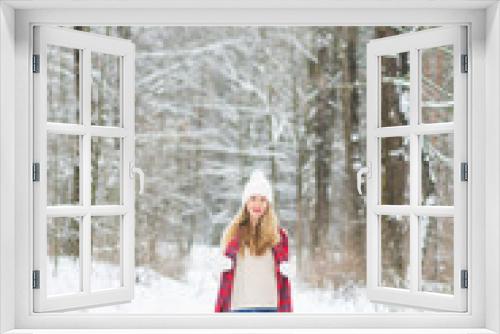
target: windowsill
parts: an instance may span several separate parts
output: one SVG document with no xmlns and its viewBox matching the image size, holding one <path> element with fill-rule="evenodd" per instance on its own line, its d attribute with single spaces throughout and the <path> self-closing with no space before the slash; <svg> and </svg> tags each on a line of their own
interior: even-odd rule
<svg viewBox="0 0 500 334">
<path fill-rule="evenodd" d="M 312 329 L 307 328 L 303 329 L 17 329 L 5 332 L 4 334 L 50 334 L 54 333 L 75 334 L 95 334 L 99 333 L 114 334 L 121 334 L 125 333 L 134 334 L 191 334 L 207 334 L 218 333 L 222 334 L 226 333 L 243 334 L 262 334 L 266 333 L 285 334 L 298 334 L 302 333 L 315 334 L 335 334 L 340 333 L 373 334 L 453 334 L 497 334 L 494 332 L 484 328 L 470 328 L 466 329 L 462 328 L 437 329 L 433 328 L 417 329 L 418 328 L 407 329 L 389 328 L 377 329 L 357 329 L 353 328 L 347 329 Z"/>
</svg>

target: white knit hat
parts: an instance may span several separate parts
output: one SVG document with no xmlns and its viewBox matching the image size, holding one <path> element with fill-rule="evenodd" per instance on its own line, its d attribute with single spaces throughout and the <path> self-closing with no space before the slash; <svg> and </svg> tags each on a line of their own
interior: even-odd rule
<svg viewBox="0 0 500 334">
<path fill-rule="evenodd" d="M 249 180 L 246 184 L 242 196 L 242 205 L 243 207 L 250 196 L 255 195 L 260 195 L 265 196 L 270 203 L 272 203 L 272 190 L 271 185 L 266 178 L 264 172 L 261 170 L 257 169 L 252 172 Z"/>
</svg>

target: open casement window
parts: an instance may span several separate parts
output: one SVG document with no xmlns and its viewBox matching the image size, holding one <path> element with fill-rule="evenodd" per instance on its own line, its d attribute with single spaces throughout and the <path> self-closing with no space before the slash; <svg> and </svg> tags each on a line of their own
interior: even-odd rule
<svg viewBox="0 0 500 334">
<path fill-rule="evenodd" d="M 360 173 L 367 172 L 367 273 L 368 295 L 369 301 L 403 305 L 436 310 L 467 311 L 467 161 L 466 121 L 467 101 L 467 67 L 466 28 L 457 26 L 437 28 L 372 40 L 367 45 L 367 167 Z"/>
<path fill-rule="evenodd" d="M 128 302 L 133 298 L 134 276 L 134 173 L 138 171 L 142 181 L 142 172 L 134 167 L 134 96 L 135 46 L 131 41 L 58 27 L 38 26 L 34 28 L 33 76 L 34 80 L 34 219 L 33 282 L 35 312 L 59 311 Z"/>
</svg>

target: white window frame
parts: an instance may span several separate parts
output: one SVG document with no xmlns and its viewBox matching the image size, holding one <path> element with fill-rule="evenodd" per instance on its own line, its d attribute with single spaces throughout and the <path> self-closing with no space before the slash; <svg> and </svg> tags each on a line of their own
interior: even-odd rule
<svg viewBox="0 0 500 334">
<path fill-rule="evenodd" d="M 499 280 L 500 258 L 500 230 L 498 224 L 500 217 L 499 153 L 500 65 L 500 8 L 496 1 L 453 0 L 445 1 L 350 1 L 295 0 L 286 3 L 272 0 L 258 0 L 228 4 L 222 0 L 205 1 L 197 0 L 182 3 L 132 0 L 126 2 L 47 0 L 30 1 L 7 0 L 0 3 L 0 169 L 0 334 L 9 329 L 81 328 L 249 328 L 247 315 L 224 314 L 204 315 L 86 315 L 32 314 L 31 259 L 33 211 L 31 169 L 33 123 L 31 118 L 32 96 L 30 69 L 31 63 L 31 24 L 117 25 L 423 25 L 468 24 L 471 32 L 469 47 L 471 58 L 471 90 L 469 94 L 469 163 L 468 218 L 470 222 L 468 234 L 468 258 L 472 260 L 469 267 L 468 312 L 463 314 L 445 312 L 431 315 L 401 313 L 393 314 L 322 314 L 308 315 L 302 314 L 252 315 L 252 328 L 269 328 L 264 332 L 272 332 L 272 328 L 305 328 L 304 333 L 312 333 L 311 328 L 363 328 L 365 333 L 388 332 L 391 327 L 393 333 L 416 332 L 429 333 L 438 328 L 444 333 L 498 333 L 500 329 L 500 299 Z"/>
<path fill-rule="evenodd" d="M 35 26 L 34 31 L 34 54 L 39 55 L 39 73 L 33 75 L 34 89 L 34 142 L 33 146 L 34 162 L 39 164 L 39 180 L 33 184 L 34 218 L 33 222 L 34 236 L 33 268 L 39 272 L 39 287 L 34 290 L 34 308 L 35 312 L 59 311 L 121 303 L 132 300 L 135 281 L 135 248 L 134 244 L 135 200 L 134 184 L 131 179 L 134 174 L 130 172 L 134 165 L 135 145 L 135 80 L 135 45 L 127 40 L 64 28 L 48 26 Z M 78 103 L 81 111 L 80 119 L 78 124 L 47 122 L 47 45 L 55 45 L 77 50 L 80 54 L 79 73 L 82 78 Z M 71 217 L 79 219 L 79 269 L 80 289 L 71 293 L 52 296 L 48 294 L 47 283 L 47 217 Z M 47 138 L 49 134 L 63 134 L 79 136 L 79 152 L 80 184 L 79 203 L 74 205 L 47 205 Z M 118 234 L 120 258 L 120 286 L 96 291 L 91 290 L 91 268 L 92 258 L 91 239 L 92 217 L 112 216 L 119 217 L 120 226 Z M 119 126 L 97 126 L 91 124 L 91 52 L 116 56 L 120 64 L 119 68 L 120 122 Z M 91 182 L 91 139 L 104 137 L 120 139 L 120 203 L 111 205 L 92 205 L 90 188 Z"/>
<path fill-rule="evenodd" d="M 471 72 L 462 72 L 462 55 L 467 55 L 467 30 L 465 26 L 446 26 L 377 39 L 369 41 L 367 49 L 367 165 L 371 167 L 367 181 L 367 296 L 370 301 L 406 305 L 430 309 L 463 312 L 467 310 L 467 289 L 461 287 L 461 270 L 467 270 L 467 243 L 466 239 L 467 225 L 467 189 L 468 181 L 461 180 L 461 162 L 467 163 L 467 88 L 468 77 Z M 453 293 L 447 294 L 422 291 L 420 287 L 422 270 L 421 266 L 419 220 L 421 216 L 440 217 L 451 217 L 453 226 Z M 421 110 L 421 89 L 422 79 L 421 50 L 434 48 L 451 44 L 453 52 L 453 120 L 449 122 L 423 123 L 419 121 Z M 453 160 L 453 205 L 421 205 L 421 141 L 420 136 L 426 134 L 452 134 Z M 409 124 L 401 126 L 381 126 L 381 77 L 380 56 L 400 54 L 408 51 L 410 66 L 410 97 Z M 398 215 L 408 218 L 409 232 L 408 276 L 409 284 L 407 289 L 381 286 L 382 268 L 381 250 L 382 248 L 380 218 L 385 215 Z M 407 137 L 409 141 L 409 180 L 410 198 L 406 205 L 381 204 L 381 139 L 390 138 Z"/>
</svg>

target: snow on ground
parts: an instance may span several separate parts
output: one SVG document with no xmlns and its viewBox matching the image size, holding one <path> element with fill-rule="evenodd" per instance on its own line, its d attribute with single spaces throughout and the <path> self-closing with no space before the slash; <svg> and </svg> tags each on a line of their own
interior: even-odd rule
<svg viewBox="0 0 500 334">
<path fill-rule="evenodd" d="M 134 297 L 132 301 L 128 303 L 71 311 L 67 313 L 103 313 L 114 314 L 118 313 L 157 314 L 213 314 L 220 275 L 213 263 L 219 248 L 200 245 L 196 245 L 191 253 L 190 264 L 185 278 L 181 280 L 163 277 L 157 272 L 145 267 L 136 267 L 136 274 L 139 280 L 135 285 Z M 368 301 L 365 288 L 353 286 L 339 290 L 317 289 L 310 288 L 295 279 L 295 272 L 294 257 L 290 262 L 291 271 L 290 275 L 294 313 L 312 314 L 318 313 L 385 312 L 415 312 L 420 310 L 372 303 Z M 70 291 L 75 286 L 74 281 L 75 273 L 78 269 L 78 262 L 69 257 L 58 257 L 58 276 L 52 278 L 51 287 L 59 287 L 60 291 Z M 106 263 L 93 263 L 93 277 L 103 281 L 115 278 L 118 273 L 119 267 Z M 53 272 L 53 258 L 50 258 L 49 273 Z"/>
</svg>

